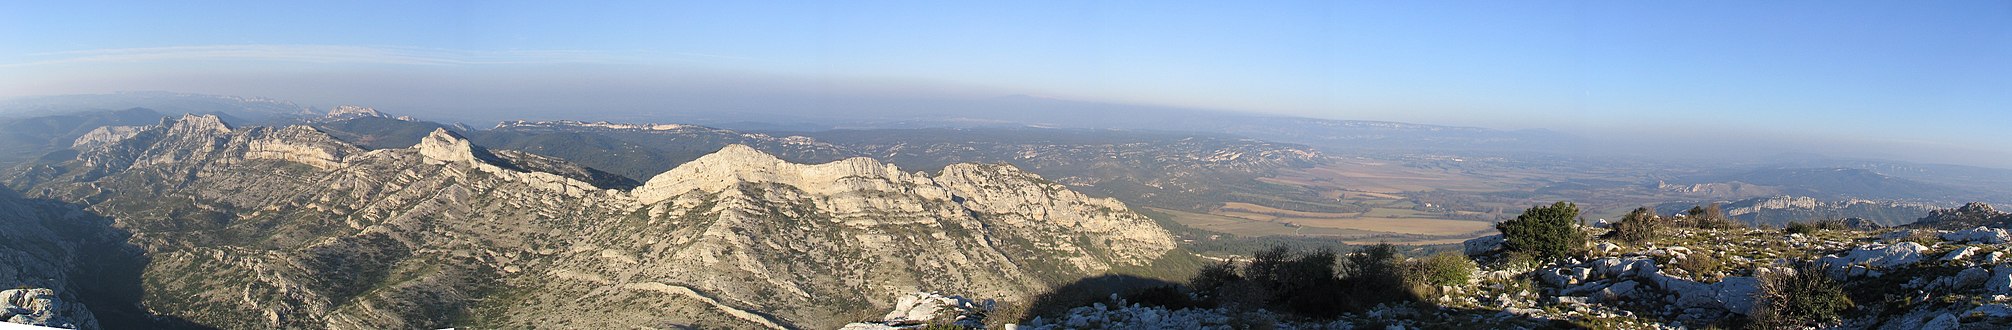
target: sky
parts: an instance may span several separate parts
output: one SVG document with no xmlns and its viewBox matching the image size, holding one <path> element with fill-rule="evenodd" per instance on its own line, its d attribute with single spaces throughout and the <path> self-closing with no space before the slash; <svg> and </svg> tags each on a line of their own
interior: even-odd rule
<svg viewBox="0 0 2012 330">
<path fill-rule="evenodd" d="M 1974 152 L 2009 158 L 1970 161 L 2012 164 L 2012 40 L 2012 1 L 1863 2 L 1859 1 L 1210 1 L 1012 1 L 991 3 L 940 1 L 787 2 L 737 1 L 567 3 L 491 1 L 187 2 L 8 2 L 0 12 L 0 97 L 149 90 L 272 97 L 322 105 L 357 103 L 411 113 L 570 108 L 688 108 L 721 111 L 822 111 L 911 99 L 963 99 L 1012 95 L 1306 116 L 1516 129 L 1541 128 L 1587 135 L 1653 135 L 1655 139 L 1737 140 L 1755 138 Z"/>
</svg>

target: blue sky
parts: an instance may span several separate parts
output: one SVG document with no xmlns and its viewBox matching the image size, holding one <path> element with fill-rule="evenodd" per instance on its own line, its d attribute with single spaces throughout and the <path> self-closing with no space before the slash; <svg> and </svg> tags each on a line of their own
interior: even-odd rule
<svg viewBox="0 0 2012 330">
<path fill-rule="evenodd" d="M 1289 114 L 1326 118 L 1383 120 L 1505 128 L 1544 128 L 1603 135 L 1636 127 L 1709 127 L 1687 134 L 1761 136 L 1828 141 L 1871 140 L 2006 153 L 2012 119 L 2012 2 L 1698 1 L 1670 2 L 1420 1 L 1194 2 L 1017 1 L 990 3 L 932 1 L 808 2 L 713 1 L 582 4 L 541 2 L 77 2 L 12 2 L 0 11 L 0 96 L 148 89 L 370 102 L 365 95 L 275 89 L 274 80 L 305 90 L 340 90 L 262 75 L 312 75 L 336 72 L 349 79 L 369 79 L 368 72 L 432 76 L 439 85 L 506 72 L 527 83 L 548 75 L 578 90 L 649 80 L 637 71 L 733 80 L 743 87 L 922 97 L 1028 94 L 1062 98 Z"/>
</svg>

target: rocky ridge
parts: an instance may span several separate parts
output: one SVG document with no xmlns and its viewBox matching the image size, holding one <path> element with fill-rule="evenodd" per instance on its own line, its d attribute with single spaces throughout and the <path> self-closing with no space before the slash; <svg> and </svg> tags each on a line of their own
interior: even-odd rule
<svg viewBox="0 0 2012 330">
<path fill-rule="evenodd" d="M 1988 226 L 1998 228 L 2005 228 L 2012 227 L 2012 214 L 1998 211 L 1990 205 L 1985 203 L 1970 203 L 1958 208 L 1938 210 L 1934 211 L 1909 226 L 1914 227 L 1920 227 L 1942 229 L 1960 229 L 1981 226 Z"/>
<path fill-rule="evenodd" d="M 233 128 L 214 116 L 182 116 L 120 136 L 99 136 L 83 146 L 74 160 L 15 177 L 8 184 L 38 197 L 75 202 L 114 220 L 152 260 L 142 276 L 149 310 L 222 328 L 404 328 L 470 325 L 500 327 L 655 327 L 684 324 L 736 327 L 836 327 L 842 315 L 883 305 L 878 298 L 936 289 L 1013 300 L 1058 283 L 1118 267 L 1147 265 L 1174 246 L 1168 234 L 1114 200 L 1088 198 L 1007 165 L 957 165 L 933 177 L 862 158 L 815 165 L 787 163 L 745 147 L 733 146 L 676 168 L 632 190 L 571 172 L 591 170 L 559 160 L 481 148 L 452 132 L 437 130 L 410 148 L 363 150 L 306 126 Z"/>
</svg>

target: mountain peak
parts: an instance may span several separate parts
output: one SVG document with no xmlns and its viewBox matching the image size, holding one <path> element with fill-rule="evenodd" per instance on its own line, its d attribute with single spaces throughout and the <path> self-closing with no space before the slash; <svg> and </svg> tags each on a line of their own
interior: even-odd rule
<svg viewBox="0 0 2012 330">
<path fill-rule="evenodd" d="M 758 163 L 770 163 L 781 162 L 780 159 L 767 153 L 742 144 L 730 144 L 715 152 L 699 158 L 701 160 L 712 158 L 713 159 L 732 160 Z"/>
<path fill-rule="evenodd" d="M 163 125 L 169 128 L 171 132 L 186 133 L 228 133 L 233 129 L 215 114 L 204 114 L 200 115 L 192 114 L 184 114 L 181 118 L 173 120 L 172 123 L 163 123 Z"/>
<path fill-rule="evenodd" d="M 849 189 L 853 187 L 834 184 L 846 178 L 876 178 L 891 181 L 907 181 L 928 180 L 902 172 L 893 165 L 862 157 L 821 164 L 800 164 L 787 162 L 769 154 L 745 145 L 733 144 L 653 177 L 633 193 L 644 202 L 655 202 L 693 190 L 713 192 L 729 189 L 743 183 L 767 182 L 795 186 L 806 191 L 821 192 Z"/>
<path fill-rule="evenodd" d="M 473 145 L 465 138 L 458 134 L 443 128 L 437 128 L 411 148 L 417 149 L 422 156 L 432 160 L 448 162 L 475 161 L 476 157 Z"/>
<path fill-rule="evenodd" d="M 369 117 L 389 117 L 389 116 L 372 108 L 353 105 L 341 105 L 333 108 L 327 113 L 326 118 L 335 119 L 349 119 Z"/>
</svg>

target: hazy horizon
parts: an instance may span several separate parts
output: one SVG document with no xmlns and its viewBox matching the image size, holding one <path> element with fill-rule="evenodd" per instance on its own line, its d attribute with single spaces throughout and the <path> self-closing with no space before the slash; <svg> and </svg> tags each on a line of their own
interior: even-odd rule
<svg viewBox="0 0 2012 330">
<path fill-rule="evenodd" d="M 455 4 L 170 4 L 76 3 L 23 5 L 0 16 L 0 97 L 152 90 L 283 99 L 320 107 L 352 103 L 425 118 L 493 120 L 528 117 L 612 120 L 712 113 L 840 117 L 863 113 L 954 114 L 958 105 L 1015 94 L 1073 101 L 1503 129 L 1546 129 L 1597 139 L 1608 149 L 1762 155 L 1791 152 L 2012 168 L 2012 132 L 2002 129 L 2012 115 L 2012 4 L 1977 1 L 1918 6 L 1864 2 L 1788 3 L 1705 2 L 1677 4 L 1583 3 L 1390 3 L 1316 2 L 1281 4 L 1031 3 L 961 6 L 922 2 L 795 6 L 767 4 L 645 3 L 580 6 L 511 3 Z"/>
</svg>

